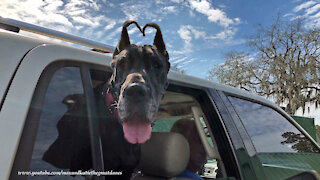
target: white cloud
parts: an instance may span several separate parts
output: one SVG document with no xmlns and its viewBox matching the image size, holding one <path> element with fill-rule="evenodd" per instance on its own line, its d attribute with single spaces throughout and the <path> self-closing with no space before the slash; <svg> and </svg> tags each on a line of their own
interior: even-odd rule
<svg viewBox="0 0 320 180">
<path fill-rule="evenodd" d="M 306 9 L 306 15 L 309 15 L 319 11 L 320 7 L 320 4 L 316 4 L 316 5 L 311 7 L 311 8 Z"/>
<path fill-rule="evenodd" d="M 197 58 L 190 58 L 190 57 L 183 54 L 175 56 L 171 58 L 170 57 L 170 61 L 172 64 L 176 64 L 178 68 L 178 69 L 185 70 L 186 70 L 188 65 L 193 62 L 197 60 Z"/>
<path fill-rule="evenodd" d="M 175 3 L 179 3 L 183 2 L 183 0 L 170 0 Z"/>
<path fill-rule="evenodd" d="M 113 20 L 111 20 L 108 25 L 104 28 L 104 30 L 108 30 L 114 28 L 114 27 L 116 24 L 117 23 Z"/>
<path fill-rule="evenodd" d="M 147 17 L 150 18 L 157 18 L 157 15 L 151 10 L 154 10 L 154 7 L 151 7 L 152 3 L 144 1 L 139 1 L 135 2 L 131 1 L 129 1 L 120 4 L 121 10 L 125 15 L 126 17 L 126 19 L 134 20 L 138 21 L 139 19 L 143 19 Z"/>
<path fill-rule="evenodd" d="M 85 18 L 81 16 L 73 16 L 72 18 L 74 21 L 75 22 L 82 24 L 88 25 L 91 26 L 97 26 L 98 24 L 99 23 L 94 23 L 94 22 L 87 18 Z"/>
<path fill-rule="evenodd" d="M 318 13 L 312 16 L 310 16 L 310 19 L 318 19 L 319 21 L 320 16 L 320 12 L 318 12 Z"/>
<path fill-rule="evenodd" d="M 142 0 L 140 1 L 126 1 L 122 3 L 120 3 L 120 9 L 127 19 L 133 20 L 141 22 L 141 20 L 148 20 L 152 19 L 153 22 L 160 22 L 164 19 L 161 17 L 163 17 L 169 14 L 177 14 L 179 11 L 179 7 L 173 5 L 169 5 L 164 1 L 158 0 L 154 1 Z"/>
<path fill-rule="evenodd" d="M 184 44 L 183 48 L 180 50 L 175 50 L 174 49 L 173 54 L 185 54 L 189 53 L 193 51 L 193 46 L 191 42 L 191 41 L 193 38 L 198 39 L 201 37 L 203 37 L 207 34 L 203 31 L 199 30 L 199 28 L 189 25 L 183 25 L 181 26 L 180 27 L 178 31 L 177 31 L 181 39 L 183 40 Z"/>
<path fill-rule="evenodd" d="M 62 1 L 49 1 L 51 2 L 47 1 L 45 1 L 49 3 L 48 4 L 44 6 L 44 9 L 48 11 L 57 11 L 59 7 L 60 7 L 64 4 L 63 3 Z"/>
<path fill-rule="evenodd" d="M 178 57 L 174 59 L 176 60 L 172 60 L 172 57 L 170 60 L 174 63 L 178 64 L 186 60 L 188 57 L 184 56 L 176 56 Z"/>
<path fill-rule="evenodd" d="M 165 6 L 167 7 L 163 7 L 162 10 L 164 14 L 175 13 L 179 12 L 178 11 L 177 7 L 175 6 Z"/>
<path fill-rule="evenodd" d="M 282 16 L 285 17 L 294 16 L 294 14 L 292 13 L 287 13 Z"/>
<path fill-rule="evenodd" d="M 207 37 L 207 33 L 200 28 L 195 26 L 189 25 L 183 25 L 179 28 L 178 32 L 179 36 L 186 42 L 184 43 L 190 43 L 193 38 L 196 39 L 206 39 Z"/>
<path fill-rule="evenodd" d="M 211 1 L 205 0 L 189 0 L 185 1 L 181 0 L 171 0 L 171 2 L 177 3 L 179 4 L 187 7 L 190 8 L 189 14 L 192 18 L 193 17 L 195 16 L 193 11 L 195 11 L 204 15 L 207 16 L 209 22 L 211 22 L 218 23 L 220 26 L 227 27 L 231 25 L 236 25 L 240 23 L 241 23 L 241 21 L 238 17 L 233 19 L 229 18 L 226 13 L 221 9 L 226 7 L 224 5 L 220 5 L 220 9 L 218 8 L 214 8 L 210 2 Z"/>
<path fill-rule="evenodd" d="M 236 45 L 245 43 L 247 41 L 244 39 L 234 39 L 234 35 L 236 34 L 237 30 L 237 28 L 233 27 L 229 27 L 225 28 L 220 32 L 216 34 L 209 34 L 201 28 L 196 26 L 188 25 L 182 25 L 177 32 L 178 32 L 180 38 L 183 40 L 184 44 L 182 49 L 180 50 L 173 50 L 173 54 L 176 55 L 190 53 L 197 49 L 195 48 L 200 48 L 200 46 L 198 47 L 194 47 L 192 43 L 193 40 L 200 40 L 205 41 L 201 47 L 206 46 L 205 48 L 224 45 Z"/>
<path fill-rule="evenodd" d="M 147 27 L 145 30 L 145 34 L 147 38 L 148 36 L 147 35 L 151 34 L 155 34 L 156 30 L 155 29 L 151 27 Z M 142 34 L 139 34 L 139 36 L 142 36 Z"/>
<path fill-rule="evenodd" d="M 186 43 L 190 43 L 190 42 L 192 39 L 190 27 L 191 28 L 193 27 L 189 25 L 185 26 L 181 26 L 179 30 L 178 29 L 178 33 L 182 40 L 183 39 Z"/>
<path fill-rule="evenodd" d="M 196 58 L 192 58 L 188 59 L 182 62 L 181 64 L 184 66 L 185 66 L 196 60 Z"/>
<path fill-rule="evenodd" d="M 100 11 L 102 1 L 84 0 L 71 0 L 67 1 L 57 0 L 26 0 L 22 1 L 16 0 L 2 0 L 0 4 L 0 16 L 14 19 L 44 27 L 68 33 L 95 40 L 98 40 L 102 42 L 100 38 L 104 36 L 108 31 L 112 31 L 117 24 L 117 22 L 124 22 L 122 21 L 117 21 L 108 17 Z M 112 33 L 108 33 L 110 38 L 110 34 L 113 35 Z"/>
<path fill-rule="evenodd" d="M 65 16 L 61 13 L 57 12 L 63 3 L 62 1 L 56 1 L 52 4 L 46 1 L 36 0 L 31 1 L 31 0 L 27 1 L 7 0 L 3 0 L 0 4 L 0 16 L 6 17 L 23 21 L 42 26 L 53 28 L 57 25 L 62 25 L 69 29 L 73 26 L 72 22 Z"/>
<path fill-rule="evenodd" d="M 195 15 L 193 11 L 191 10 L 190 9 L 189 14 L 191 17 L 195 17 Z"/>
<path fill-rule="evenodd" d="M 161 18 L 157 18 L 159 19 L 152 19 L 151 22 L 156 22 L 154 23 L 158 22 L 162 22 L 163 19 Z"/>
<path fill-rule="evenodd" d="M 208 37 L 210 39 L 214 39 L 225 40 L 232 39 L 235 34 L 237 31 L 237 29 L 235 28 L 228 27 L 230 28 L 225 28 L 224 30 L 220 32 L 215 35 Z"/>
<path fill-rule="evenodd" d="M 309 7 L 317 3 L 314 1 L 309 1 L 304 3 L 303 3 L 295 7 L 293 11 L 296 12 L 301 11 L 301 10 Z"/>
<path fill-rule="evenodd" d="M 210 40 L 215 39 L 222 40 L 226 40 L 233 39 L 234 36 L 237 31 L 237 28 L 231 27 L 226 28 L 224 29 L 220 32 L 214 35 L 210 35 L 205 32 L 198 27 L 189 25 L 182 25 L 178 31 L 179 36 L 186 42 L 184 43 L 190 43 L 192 39 L 197 39 Z"/>
<path fill-rule="evenodd" d="M 296 14 L 293 14 L 289 13 L 288 16 L 292 16 L 291 20 L 304 19 L 305 23 L 305 26 L 308 28 L 316 27 L 320 27 L 320 2 L 318 1 L 310 1 L 302 3 L 301 3 L 294 8 L 293 11 Z"/>
<path fill-rule="evenodd" d="M 227 27 L 236 23 L 240 23 L 240 19 L 239 18 L 231 19 L 228 17 L 227 16 L 225 12 L 217 8 L 213 8 L 208 0 L 189 0 L 190 7 L 198 12 L 207 16 L 209 21 L 212 22 L 218 23 L 220 25 L 224 27 Z"/>
<path fill-rule="evenodd" d="M 122 27 L 119 27 L 117 28 L 106 36 L 105 39 L 107 40 L 111 40 L 117 35 L 119 35 L 120 38 L 120 32 L 122 31 Z"/>
<path fill-rule="evenodd" d="M 134 27 L 129 30 L 128 31 L 129 36 L 130 35 L 134 34 L 138 32 L 140 32 L 138 28 L 134 26 Z"/>
<path fill-rule="evenodd" d="M 89 9 L 95 11 L 99 11 L 101 7 L 101 6 L 96 3 L 99 1 L 87 0 L 71 0 L 67 1 L 67 4 L 70 4 L 68 5 L 79 9 Z"/>
</svg>

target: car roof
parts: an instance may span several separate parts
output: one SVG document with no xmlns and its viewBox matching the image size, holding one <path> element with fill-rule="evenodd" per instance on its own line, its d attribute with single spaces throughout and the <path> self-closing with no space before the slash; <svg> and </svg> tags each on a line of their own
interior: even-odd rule
<svg viewBox="0 0 320 180">
<path fill-rule="evenodd" d="M 225 92 L 230 95 L 241 97 L 248 99 L 251 99 L 266 104 L 270 106 L 277 107 L 277 108 L 279 107 L 272 102 L 261 96 L 257 95 L 254 94 L 244 90 L 233 87 L 215 82 L 213 81 L 200 78 L 176 72 L 170 70 L 169 74 L 168 75 L 169 80 L 173 80 L 179 82 L 203 87 L 208 88 L 210 88 Z"/>
</svg>

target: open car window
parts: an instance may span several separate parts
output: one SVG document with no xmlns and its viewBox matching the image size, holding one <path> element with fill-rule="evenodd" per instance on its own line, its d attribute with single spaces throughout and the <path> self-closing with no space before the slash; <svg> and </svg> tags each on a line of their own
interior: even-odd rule
<svg viewBox="0 0 320 180">
<path fill-rule="evenodd" d="M 213 151 L 216 150 L 215 144 L 213 138 L 210 128 L 207 124 L 206 118 L 205 117 L 201 110 L 201 106 L 197 100 L 191 96 L 186 94 L 169 91 L 166 91 L 165 95 L 161 101 L 157 119 L 154 126 L 152 130 L 154 132 L 170 132 L 175 123 L 180 121 L 186 119 L 192 120 L 195 125 L 198 120 L 201 128 L 197 130 L 199 137 L 201 132 L 206 136 L 205 138 L 207 142 L 201 142 L 201 147 L 205 143 L 210 146 L 209 151 Z M 207 156 L 206 162 L 197 173 L 199 175 L 204 178 L 211 179 L 211 178 L 222 177 L 221 171 L 218 167 L 218 163 L 217 159 Z M 200 115 L 198 119 L 194 117 L 196 116 L 193 111 L 194 108 L 200 110 Z M 185 131 L 189 131 L 186 128 Z M 194 156 L 191 153 L 190 156 Z"/>
</svg>

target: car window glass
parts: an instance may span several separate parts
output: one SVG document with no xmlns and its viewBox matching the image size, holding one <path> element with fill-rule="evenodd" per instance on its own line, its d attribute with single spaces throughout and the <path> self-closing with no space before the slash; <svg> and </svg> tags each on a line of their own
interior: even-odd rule
<svg viewBox="0 0 320 180">
<path fill-rule="evenodd" d="M 255 147 L 257 152 L 318 152 L 318 150 L 312 142 L 308 139 L 293 125 L 284 117 L 279 113 L 271 108 L 263 105 L 245 100 L 238 98 L 229 96 L 228 98 L 237 112 L 251 139 Z"/>
<path fill-rule="evenodd" d="M 43 106 L 36 108 L 41 108 L 41 112 L 36 140 L 34 145 L 30 167 L 30 171 L 46 171 L 51 172 L 70 171 L 62 166 L 72 161 L 72 158 L 77 158 L 75 154 L 64 149 L 67 145 L 77 143 L 77 140 L 73 140 L 69 135 L 73 133 L 70 127 L 62 126 L 69 121 L 82 121 L 86 115 L 85 113 L 79 113 L 78 109 L 74 109 L 74 104 L 80 104 L 85 108 L 85 102 L 83 92 L 82 82 L 80 74 L 80 69 L 77 67 L 64 67 L 59 69 L 53 74 L 44 97 Z M 48 179 L 85 179 L 80 176 L 71 177 L 73 176 L 45 176 L 45 178 Z M 43 179 L 44 176 L 31 176 L 28 179 Z M 56 140 L 59 138 L 65 138 L 62 142 Z M 78 126 L 80 123 L 72 122 L 73 125 Z M 63 143 L 57 147 L 57 143 Z"/>
</svg>

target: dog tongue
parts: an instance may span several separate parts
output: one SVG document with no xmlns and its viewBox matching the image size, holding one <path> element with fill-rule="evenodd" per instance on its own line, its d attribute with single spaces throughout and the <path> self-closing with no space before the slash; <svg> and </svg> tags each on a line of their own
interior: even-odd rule
<svg viewBox="0 0 320 180">
<path fill-rule="evenodd" d="M 150 123 L 146 123 L 133 121 L 128 121 L 130 122 L 123 123 L 123 129 L 125 138 L 132 144 L 141 143 L 142 143 L 146 142 L 149 138 L 151 134 L 151 125 Z"/>
</svg>

